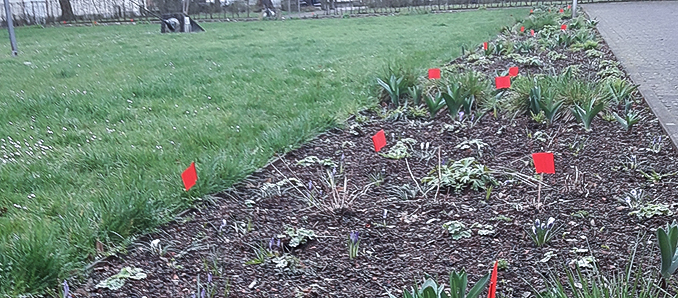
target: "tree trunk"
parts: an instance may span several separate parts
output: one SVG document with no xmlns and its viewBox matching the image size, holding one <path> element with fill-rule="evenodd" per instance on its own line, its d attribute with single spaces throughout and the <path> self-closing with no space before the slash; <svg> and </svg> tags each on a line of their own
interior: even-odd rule
<svg viewBox="0 0 678 298">
<path fill-rule="evenodd" d="M 72 7 L 70 1 L 71 0 L 59 0 L 60 7 L 62 12 L 60 17 L 59 19 L 63 21 L 70 21 L 74 20 L 74 16 Z"/>
</svg>

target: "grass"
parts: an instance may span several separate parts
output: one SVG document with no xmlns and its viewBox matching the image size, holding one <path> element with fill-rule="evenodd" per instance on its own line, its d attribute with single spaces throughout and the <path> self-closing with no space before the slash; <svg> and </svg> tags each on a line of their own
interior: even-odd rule
<svg viewBox="0 0 678 298">
<path fill-rule="evenodd" d="M 356 111 L 375 103 L 374 78 L 390 63 L 398 60 L 421 72 L 444 63 L 459 55 L 461 44 L 474 45 L 495 36 L 501 26 L 514 22 L 510 14 L 526 14 L 525 9 L 389 17 L 233 23 L 204 23 L 206 33 L 160 35 L 158 25 L 135 25 L 59 28 L 17 28 L 20 56 L 11 58 L 6 31 L 0 32 L 0 97 L 0 146 L 0 250 L 0 294 L 37 293 L 80 271 L 98 256 L 119 248 L 137 234 L 146 232 L 172 219 L 175 213 L 200 202 L 203 196 L 224 189 L 266 163 L 276 153 L 287 152 Z M 192 190 L 185 192 L 179 174 L 195 160 L 200 180 Z M 106 252 L 96 251 L 97 241 L 102 242 Z"/>
</svg>

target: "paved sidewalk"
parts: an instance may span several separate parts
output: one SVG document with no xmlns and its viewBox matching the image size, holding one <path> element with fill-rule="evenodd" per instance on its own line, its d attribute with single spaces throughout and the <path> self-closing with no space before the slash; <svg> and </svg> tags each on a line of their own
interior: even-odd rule
<svg viewBox="0 0 678 298">
<path fill-rule="evenodd" d="M 593 19 L 599 20 L 598 29 L 616 56 L 620 61 L 635 83 L 640 85 L 639 89 L 676 146 L 678 146 L 678 77 L 678 21 L 678 1 L 659 1 L 655 2 L 631 2 L 586 4 L 582 5 L 587 14 Z"/>
</svg>

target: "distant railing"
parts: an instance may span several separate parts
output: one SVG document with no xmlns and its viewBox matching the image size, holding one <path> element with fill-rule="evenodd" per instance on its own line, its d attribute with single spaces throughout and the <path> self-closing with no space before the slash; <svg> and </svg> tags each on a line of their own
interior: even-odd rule
<svg viewBox="0 0 678 298">
<path fill-rule="evenodd" d="M 181 11 L 180 0 L 19 0 L 9 0 L 15 26 L 39 24 L 110 22 L 156 21 L 154 16 L 166 12 L 174 12 Z M 273 0 L 273 5 L 285 14 L 292 17 L 318 17 L 324 15 L 365 14 L 385 14 L 406 11 L 441 11 L 462 9 L 528 6 L 544 4 L 553 4 L 566 5 L 571 2 L 564 0 L 542 1 L 478 0 Z M 189 7 L 189 15 L 195 19 L 207 19 L 218 20 L 252 18 L 259 17 L 261 9 L 261 0 L 193 0 Z M 62 15 L 62 7 L 69 2 L 73 15 Z M 619 2 L 625 0 L 579 0 L 580 3 L 603 2 Z M 0 7 L 0 19 L 2 26 L 6 26 L 4 8 Z"/>
</svg>

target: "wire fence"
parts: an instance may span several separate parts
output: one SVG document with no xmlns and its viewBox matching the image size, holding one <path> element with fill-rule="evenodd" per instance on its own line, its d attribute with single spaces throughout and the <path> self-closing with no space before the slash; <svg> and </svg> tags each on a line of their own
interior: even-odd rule
<svg viewBox="0 0 678 298">
<path fill-rule="evenodd" d="M 38 24 L 72 23 L 156 21 L 154 15 L 181 11 L 181 0 L 17 0 L 9 0 L 14 24 L 18 26 Z M 531 6 L 545 4 L 566 5 L 572 1 L 561 0 L 543 1 L 479 0 L 272 0 L 264 0 L 264 4 L 271 5 L 281 14 L 299 18 L 318 17 L 326 15 L 340 15 L 381 14 L 398 13 L 404 11 L 431 11 L 431 12 L 484 7 L 492 8 L 503 7 Z M 262 10 L 262 0 L 192 0 L 189 6 L 189 14 L 193 19 L 210 20 L 226 20 L 259 18 Z M 579 3 L 604 2 L 620 2 L 626 0 L 579 0 Z M 0 6 L 0 19 L 3 27 L 6 26 L 4 7 Z"/>
</svg>

